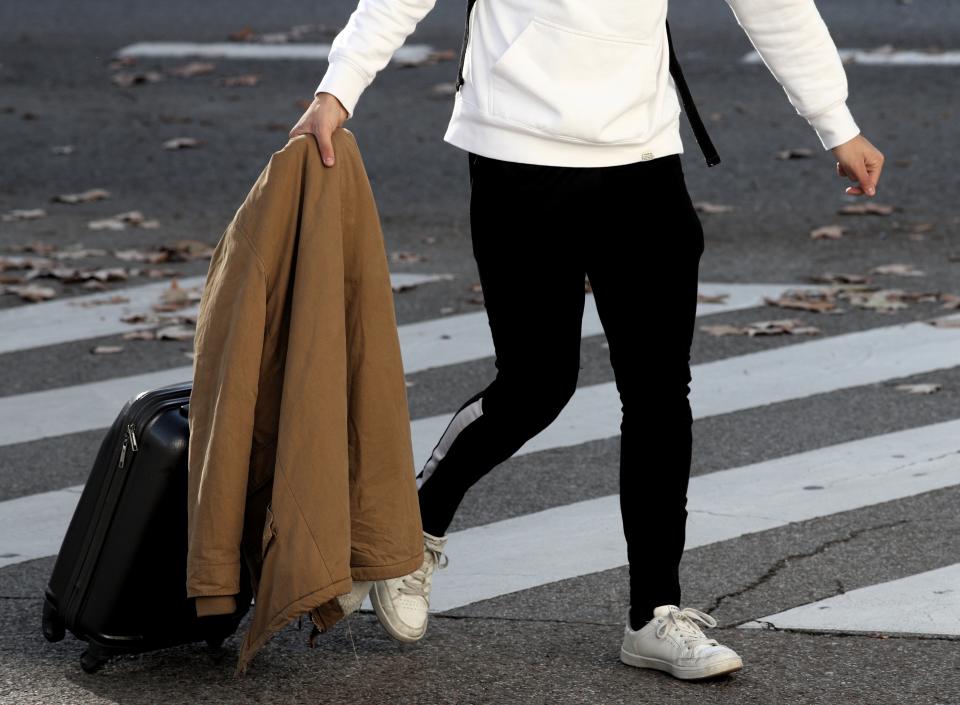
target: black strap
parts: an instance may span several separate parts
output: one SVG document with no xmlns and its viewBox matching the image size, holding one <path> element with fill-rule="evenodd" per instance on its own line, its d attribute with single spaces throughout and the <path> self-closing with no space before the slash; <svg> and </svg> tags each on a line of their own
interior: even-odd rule
<svg viewBox="0 0 960 705">
<path fill-rule="evenodd" d="M 714 166 L 720 163 L 720 158 L 712 142 L 700 117 L 683 75 L 680 65 L 675 53 L 670 33 L 669 22 L 665 21 L 670 55 L 670 71 L 673 77 L 681 99 L 684 111 L 687 115 L 697 141 L 704 155 L 708 167 Z"/>
<path fill-rule="evenodd" d="M 668 41 L 670 70 L 679 93 L 684 111 L 687 115 L 699 146 L 705 157 L 708 167 L 718 165 L 721 160 L 711 140 L 701 119 L 682 73 L 680 65 L 675 53 L 669 28 L 670 23 L 666 22 L 666 26 Z M 467 10 L 465 26 L 458 69 L 458 75 L 454 90 L 459 90 L 464 81 L 463 76 L 463 70 L 469 33 L 470 13 L 476 0 L 467 0 Z"/>
</svg>

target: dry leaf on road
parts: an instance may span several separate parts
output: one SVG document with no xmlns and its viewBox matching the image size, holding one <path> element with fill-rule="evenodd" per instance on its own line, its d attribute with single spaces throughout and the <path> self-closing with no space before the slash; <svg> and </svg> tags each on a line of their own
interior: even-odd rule
<svg viewBox="0 0 960 705">
<path fill-rule="evenodd" d="M 813 156 L 813 151 L 808 148 L 793 148 L 789 149 L 778 151 L 776 155 L 778 159 L 809 158 Z"/>
<path fill-rule="evenodd" d="M 110 192 L 101 188 L 95 188 L 83 192 L 70 194 L 62 194 L 52 197 L 51 200 L 55 202 L 60 202 L 72 204 L 92 202 L 105 199 L 110 197 Z"/>
<path fill-rule="evenodd" d="M 32 220 L 46 217 L 46 212 L 42 209 L 37 208 L 35 209 L 14 209 L 3 215 L 0 219 L 5 222 L 21 220 Z"/>
<path fill-rule="evenodd" d="M 925 276 L 925 271 L 916 269 L 913 264 L 901 263 L 894 263 L 892 264 L 882 265 L 872 268 L 869 272 L 877 274 L 885 274 L 903 276 Z"/>
<path fill-rule="evenodd" d="M 697 211 L 708 213 L 724 213 L 734 210 L 733 206 L 719 204 L 703 201 L 694 202 L 694 206 Z"/>
<path fill-rule="evenodd" d="M 800 319 L 779 319 L 773 320 L 752 322 L 744 325 L 721 324 L 700 326 L 701 330 L 717 336 L 724 335 L 747 335 L 752 337 L 758 335 L 797 334 L 806 334 L 811 335 L 820 333 L 820 329 L 814 326 L 806 325 Z"/>
<path fill-rule="evenodd" d="M 232 87 L 237 86 L 254 86 L 258 84 L 261 76 L 257 74 L 244 74 L 224 78 L 222 82 L 223 85 Z"/>
<path fill-rule="evenodd" d="M 108 218 L 96 220 L 88 222 L 88 228 L 96 230 L 104 229 L 115 230 L 124 230 L 129 225 L 144 228 L 155 228 L 159 226 L 159 222 L 155 220 L 147 220 L 140 211 L 128 211 Z"/>
<path fill-rule="evenodd" d="M 914 394 L 930 394 L 941 389 L 943 387 L 938 383 L 915 383 L 913 384 L 900 384 L 895 386 L 896 391 L 897 390 L 903 391 Z"/>
<path fill-rule="evenodd" d="M 165 141 L 162 144 L 163 149 L 172 150 L 188 148 L 193 148 L 201 146 L 204 142 L 195 138 L 185 137 L 177 137 Z"/>
<path fill-rule="evenodd" d="M 882 215 L 887 215 L 895 211 L 893 206 L 880 204 L 869 201 L 868 202 L 849 204 L 842 207 L 837 211 L 839 214 L 850 215 L 865 215 L 869 214 Z"/>
<path fill-rule="evenodd" d="M 200 62 L 194 61 L 169 69 L 168 73 L 172 75 L 184 78 L 188 78 L 212 72 L 215 68 L 215 64 L 210 62 Z"/>
<path fill-rule="evenodd" d="M 812 239 L 839 239 L 848 231 L 848 227 L 834 224 L 817 227 L 809 233 Z"/>
<path fill-rule="evenodd" d="M 27 285 L 12 285 L 4 287 L 4 293 L 12 293 L 20 296 L 20 298 L 30 302 L 37 302 L 47 300 L 56 296 L 56 291 L 51 287 L 47 287 L 33 284 Z"/>
</svg>

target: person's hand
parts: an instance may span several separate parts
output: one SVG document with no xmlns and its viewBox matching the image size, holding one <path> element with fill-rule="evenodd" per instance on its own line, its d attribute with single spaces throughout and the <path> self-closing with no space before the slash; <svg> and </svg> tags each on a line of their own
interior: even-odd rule
<svg viewBox="0 0 960 705">
<path fill-rule="evenodd" d="M 844 191 L 849 195 L 865 195 L 874 196 L 884 160 L 884 155 L 861 134 L 846 142 L 831 149 L 838 161 L 836 166 L 839 178 L 846 177 L 859 184 L 856 186 L 848 186 Z"/>
<path fill-rule="evenodd" d="M 319 147 L 323 163 L 327 166 L 333 166 L 335 159 L 332 142 L 332 133 L 341 126 L 348 119 L 348 112 L 339 100 L 332 93 L 322 92 L 317 95 L 296 124 L 289 133 L 289 138 L 302 134 L 312 134 L 315 138 Z"/>
</svg>

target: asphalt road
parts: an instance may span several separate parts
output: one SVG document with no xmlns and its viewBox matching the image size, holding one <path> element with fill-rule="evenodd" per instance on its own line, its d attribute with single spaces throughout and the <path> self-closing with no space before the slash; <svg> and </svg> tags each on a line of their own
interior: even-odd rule
<svg viewBox="0 0 960 705">
<path fill-rule="evenodd" d="M 897 626 L 933 605 L 925 597 L 885 602 L 892 628 L 862 630 L 842 619 L 829 629 L 738 627 L 793 608 L 847 595 L 864 614 L 872 603 L 857 592 L 960 562 L 960 455 L 941 486 L 880 501 L 855 497 L 849 507 L 688 549 L 681 567 L 685 604 L 710 611 L 721 624 L 709 633 L 742 653 L 746 668 L 728 679 L 694 685 L 619 664 L 618 653 L 627 593 L 626 567 L 581 574 L 436 613 L 424 641 L 409 646 L 393 642 L 370 612 L 355 615 L 309 647 L 294 621 L 260 652 L 245 680 L 232 679 L 237 639 L 227 640 L 225 658 L 214 662 L 196 645 L 116 660 L 93 676 L 79 670 L 77 640 L 48 644 L 40 634 L 40 598 L 55 557 L 45 556 L 0 567 L 0 703 L 453 703 L 709 703 L 905 705 L 960 705 L 960 586 L 928 615 L 935 625 L 926 634 Z M 353 10 L 353 2 L 83 2 L 7 0 L 0 9 L 0 212 L 43 207 L 46 218 L 0 222 L 0 249 L 37 241 L 65 248 L 144 249 L 186 238 L 214 245 L 272 152 L 281 148 L 325 70 L 326 62 L 216 60 L 213 73 L 124 87 L 111 82 L 113 52 L 139 41 L 219 41 L 248 25 L 259 34 L 316 22 L 328 27 L 308 39 L 327 43 Z M 841 216 L 837 209 L 863 200 L 846 196 L 832 160 L 764 65 L 738 63 L 752 47 L 725 3 L 697 0 L 671 8 L 671 29 L 688 82 L 723 162 L 708 169 L 685 120 L 683 166 L 693 201 L 731 205 L 729 213 L 700 213 L 707 241 L 699 278 L 716 284 L 801 284 L 823 272 L 867 273 L 875 266 L 909 262 L 923 276 L 871 275 L 882 288 L 960 295 L 960 177 L 955 162 L 960 86 L 956 66 L 847 65 L 852 114 L 887 160 L 874 202 L 895 207 L 889 215 Z M 388 65 L 364 93 L 348 126 L 358 140 L 380 213 L 388 252 L 420 254 L 420 261 L 391 261 L 391 272 L 453 275 L 394 294 L 400 326 L 483 311 L 469 238 L 467 154 L 442 141 L 453 97 L 432 88 L 457 78 L 455 60 L 407 68 Z M 960 344 L 909 375 L 895 374 L 698 417 L 694 425 L 694 478 L 833 447 L 960 419 Z M 619 438 L 611 436 L 519 455 L 503 463 L 470 491 L 450 531 L 460 532 L 616 494 Z M 1 404 L 39 392 L 187 365 L 192 342 L 74 336 L 54 344 L 0 353 Z M 954 49 L 960 47 L 960 7 L 948 0 L 819 4 L 838 48 Z M 0 521 L 12 501 L 84 483 L 105 429 L 0 444 Z M 759 305 L 700 317 L 698 326 L 796 317 L 838 340 L 947 314 L 940 299 L 885 313 L 848 305 L 838 316 Z M 496 374 L 488 355 L 408 374 L 412 419 L 449 414 Z M 703 366 L 757 353 L 781 354 L 811 341 L 805 335 L 715 336 L 697 328 L 691 362 Z M 407 41 L 459 52 L 464 6 L 440 2 Z M 614 381 L 602 333 L 582 338 L 580 390 Z M 86 223 L 134 209 L 160 222 L 156 229 L 92 230 Z M 637 262 L 638 334 L 656 337 L 644 324 L 644 307 L 656 307 L 670 291 L 643 290 L 644 271 L 661 263 Z M 889 346 L 870 348 L 849 372 L 895 355 L 919 360 L 906 331 Z M 51 203 L 52 195 L 107 188 L 111 198 L 83 204 Z M 812 239 L 810 230 L 833 222 L 849 227 L 840 239 Z M 130 70 L 167 71 L 186 59 L 139 60 Z M 43 279 L 62 299 L 92 293 L 78 285 Z M 783 369 L 784 381 L 801 379 L 805 347 Z M 203 275 L 206 259 L 168 265 L 184 276 Z M 196 149 L 164 150 L 160 144 L 178 136 L 202 140 Z M 9 293 L 0 297 L 0 322 L 15 307 L 34 306 Z M 909 394 L 894 387 L 902 383 L 937 383 L 935 394 Z M 256 86 L 224 87 L 223 77 L 258 73 Z M 85 266 L 129 266 L 109 254 L 76 261 Z M 106 291 L 159 281 L 141 276 L 109 284 Z M 779 150 L 812 149 L 811 158 L 777 159 Z M 122 354 L 92 355 L 90 348 L 122 343 Z M 759 500 L 756 512 L 777 510 L 776 497 Z M 71 155 L 52 154 L 54 145 L 73 145 Z M 472 556 L 452 554 L 450 564 L 469 564 Z M 662 236 L 638 227 L 637 237 Z"/>
</svg>

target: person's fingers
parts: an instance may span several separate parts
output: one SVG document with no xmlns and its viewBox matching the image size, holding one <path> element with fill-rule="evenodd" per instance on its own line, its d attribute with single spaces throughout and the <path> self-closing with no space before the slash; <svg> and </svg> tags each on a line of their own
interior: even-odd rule
<svg viewBox="0 0 960 705">
<path fill-rule="evenodd" d="M 328 129 L 319 129 L 314 131 L 314 134 L 317 139 L 320 149 L 321 156 L 323 163 L 327 166 L 333 166 L 335 162 L 335 158 L 332 141 L 332 132 Z"/>
</svg>

